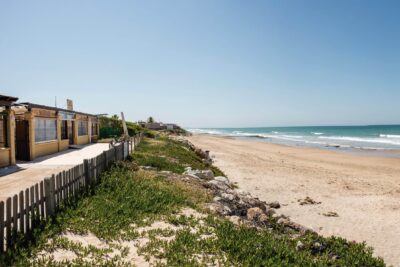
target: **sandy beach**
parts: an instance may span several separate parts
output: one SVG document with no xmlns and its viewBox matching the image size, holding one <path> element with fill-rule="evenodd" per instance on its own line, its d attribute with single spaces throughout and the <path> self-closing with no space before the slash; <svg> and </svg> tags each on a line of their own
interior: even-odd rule
<svg viewBox="0 0 400 267">
<path fill-rule="evenodd" d="M 360 242 L 364 241 L 375 249 L 375 254 L 382 257 L 388 265 L 400 266 L 400 159 L 346 154 L 322 149 L 294 147 L 272 144 L 255 140 L 241 140 L 225 137 L 200 134 L 187 138 L 194 144 L 202 149 L 209 150 L 215 161 L 215 165 L 221 168 L 228 176 L 232 182 L 236 182 L 241 189 L 245 190 L 266 201 L 279 201 L 282 206 L 278 211 L 289 216 L 292 220 L 310 228 L 325 236 L 335 235 Z M 301 201 L 308 197 L 315 202 L 301 205 Z"/>
</svg>

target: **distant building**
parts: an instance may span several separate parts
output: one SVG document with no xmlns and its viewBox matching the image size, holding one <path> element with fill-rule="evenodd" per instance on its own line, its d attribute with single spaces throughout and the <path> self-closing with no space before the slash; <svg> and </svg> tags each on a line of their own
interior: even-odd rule
<svg viewBox="0 0 400 267">
<path fill-rule="evenodd" d="M 152 122 L 154 123 L 145 123 L 144 126 L 145 128 L 153 130 L 163 130 L 167 129 L 165 125 L 162 123 L 156 122 Z"/>
<path fill-rule="evenodd" d="M 140 121 L 138 123 L 141 127 L 153 130 L 171 130 L 180 129 L 180 127 L 176 124 L 171 123 L 153 122 L 151 123 Z"/>
<path fill-rule="evenodd" d="M 180 128 L 177 124 L 169 123 L 165 123 L 167 124 L 163 124 L 165 125 L 167 130 L 171 130 L 180 129 Z"/>
</svg>

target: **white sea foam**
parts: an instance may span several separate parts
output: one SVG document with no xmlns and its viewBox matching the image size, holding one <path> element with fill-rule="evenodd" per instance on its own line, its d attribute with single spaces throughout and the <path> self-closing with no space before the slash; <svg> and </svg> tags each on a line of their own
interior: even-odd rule
<svg viewBox="0 0 400 267">
<path fill-rule="evenodd" d="M 237 131 L 233 131 L 235 132 L 231 132 L 233 133 L 229 135 L 236 136 L 252 137 L 264 137 L 263 135 L 255 133 L 243 132 Z"/>
<path fill-rule="evenodd" d="M 366 143 L 370 143 L 383 144 L 400 146 L 400 140 L 393 140 L 381 138 L 365 138 L 357 137 L 337 136 L 333 136 L 327 137 L 329 136 L 319 136 L 320 139 L 334 140 L 339 141 L 361 142 Z"/>
<path fill-rule="evenodd" d="M 389 138 L 400 139 L 400 135 L 392 135 L 380 134 L 380 137 Z"/>
<path fill-rule="evenodd" d="M 222 132 L 212 129 L 201 129 L 195 128 L 193 129 L 188 129 L 189 132 L 196 133 L 202 133 L 211 134 L 218 135 L 222 134 Z"/>
<path fill-rule="evenodd" d="M 269 139 L 271 142 L 287 144 L 301 144 L 313 146 L 331 147 L 340 148 L 371 149 L 375 150 L 382 149 L 400 149 L 400 135 L 396 134 L 381 134 L 375 137 L 349 136 L 327 136 L 326 133 L 317 131 L 305 133 L 301 136 L 301 131 L 296 133 L 272 131 L 267 130 L 263 132 L 241 129 L 236 130 L 224 129 L 214 129 L 210 128 L 206 129 L 194 128 L 189 130 L 190 132 L 197 133 L 205 133 L 214 135 L 218 135 L 236 137 L 256 138 Z"/>
</svg>

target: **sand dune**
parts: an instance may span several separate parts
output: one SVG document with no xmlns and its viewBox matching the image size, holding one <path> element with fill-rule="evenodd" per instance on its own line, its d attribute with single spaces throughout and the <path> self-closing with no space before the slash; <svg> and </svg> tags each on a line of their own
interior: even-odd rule
<svg viewBox="0 0 400 267">
<path fill-rule="evenodd" d="M 345 154 L 319 149 L 293 147 L 271 144 L 259 141 L 240 140 L 229 138 L 206 135 L 194 135 L 188 139 L 198 147 L 212 151 L 210 155 L 215 156 L 215 164 L 223 170 L 233 182 L 237 182 L 239 186 L 266 201 L 279 201 L 282 205 L 280 212 L 290 216 L 293 220 L 311 228 L 325 236 L 334 235 L 341 236 L 351 240 L 364 241 L 375 249 L 375 254 L 384 258 L 386 263 L 396 266 L 400 266 L 400 158 L 384 158 Z M 318 203 L 300 205 L 300 201 L 308 197 Z M 327 217 L 329 212 L 333 216 L 336 212 L 339 217 Z"/>
</svg>

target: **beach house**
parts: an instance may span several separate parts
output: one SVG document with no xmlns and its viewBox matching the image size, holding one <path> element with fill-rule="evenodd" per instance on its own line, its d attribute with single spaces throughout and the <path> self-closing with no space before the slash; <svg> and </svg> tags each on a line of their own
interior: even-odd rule
<svg viewBox="0 0 400 267">
<path fill-rule="evenodd" d="M 98 116 L 72 110 L 72 106 L 68 109 L 46 106 L 27 102 L 21 103 L 15 103 L 18 99 L 4 96 L 0 96 L 1 102 L 0 102 L 2 113 L 2 133 L 0 141 L 1 148 L 0 153 L 0 167 L 15 164 L 17 160 L 24 161 L 28 161 L 33 160 L 39 157 L 49 155 L 57 152 L 64 151 L 71 147 L 88 144 L 97 141 L 99 134 L 99 129 Z"/>
</svg>

